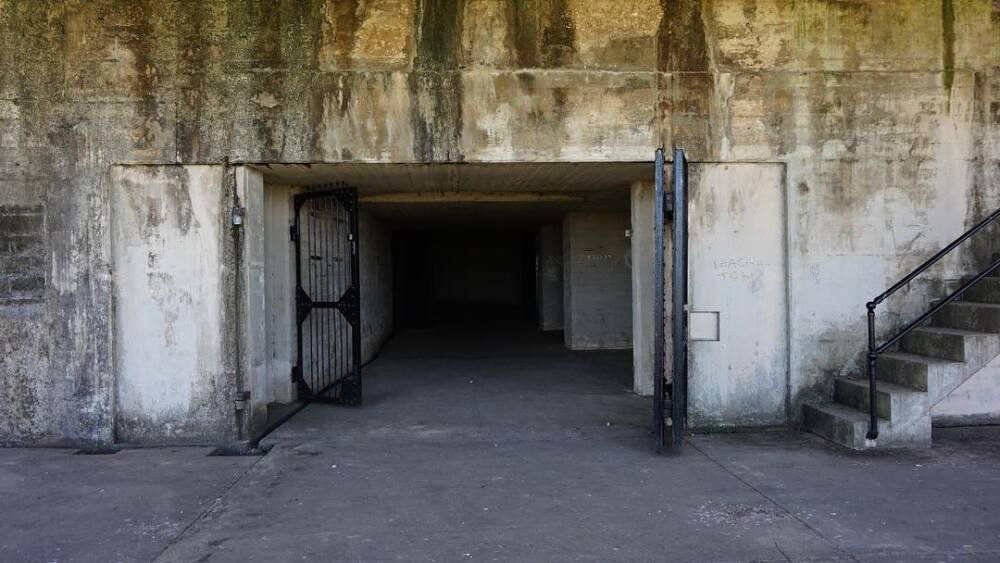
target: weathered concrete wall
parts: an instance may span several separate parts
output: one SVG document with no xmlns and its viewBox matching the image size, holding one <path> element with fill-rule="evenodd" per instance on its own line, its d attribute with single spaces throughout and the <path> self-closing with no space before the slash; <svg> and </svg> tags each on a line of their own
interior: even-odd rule
<svg viewBox="0 0 1000 563">
<path fill-rule="evenodd" d="M 564 326 L 563 291 L 563 262 L 562 225 L 557 224 L 544 226 L 538 230 L 536 238 L 536 286 L 537 312 L 539 328 L 546 331 L 562 330 Z"/>
<path fill-rule="evenodd" d="M 829 376 L 859 369 L 863 303 L 1000 202 L 1000 10 L 993 0 L 896 1 L 840 0 L 546 0 L 524 1 L 420 0 L 232 2 L 0 0 L 0 129 L 0 240 L 25 266 L 0 275 L 0 435 L 5 442 L 108 441 L 113 427 L 108 175 L 113 163 L 292 162 L 478 160 L 648 160 L 658 144 L 685 146 L 694 160 L 782 162 L 787 171 L 792 403 L 829 392 Z M 886 328 L 912 315 L 939 286 L 928 280 L 893 302 L 880 322 Z M 991 249 L 977 247 L 927 279 L 955 278 Z"/>
<path fill-rule="evenodd" d="M 362 361 L 366 362 L 372 359 L 392 333 L 393 327 L 393 295 L 392 248 L 391 233 L 379 220 L 365 211 L 360 212 L 359 236 L 361 243 L 359 247 L 362 335 Z"/>
<path fill-rule="evenodd" d="M 688 422 L 695 428 L 779 425 L 786 421 L 788 389 L 788 349 L 785 202 L 783 165 L 770 163 L 698 164 L 690 169 L 689 220 L 689 271 L 688 332 L 689 339 Z"/>
<path fill-rule="evenodd" d="M 226 209 L 222 167 L 210 166 L 117 167 L 112 170 L 111 216 L 111 242 L 115 283 L 114 287 L 116 395 L 115 439 L 125 443 L 220 442 L 233 436 L 232 383 L 226 368 L 226 294 L 223 265 L 226 241 L 222 219 Z"/>
<path fill-rule="evenodd" d="M 863 304 L 997 205 L 997 129 L 989 107 L 996 104 L 999 17 L 991 2 L 917 3 L 910 8 L 871 2 L 761 2 L 747 10 L 734 1 L 704 4 L 706 51 L 702 62 L 710 72 L 700 84 L 711 91 L 705 98 L 699 88 L 679 87 L 679 103 L 695 109 L 711 127 L 705 132 L 677 126 L 671 138 L 686 146 L 703 146 L 697 153 L 719 160 L 778 160 L 787 164 L 790 313 L 790 384 L 793 406 L 808 395 L 828 395 L 830 375 L 859 372 L 864 346 Z M 939 269 L 891 302 L 879 318 L 884 330 L 914 316 L 940 288 L 939 282 L 967 271 L 976 257 L 967 253 Z M 794 421 L 800 410 L 790 409 Z"/>
<path fill-rule="evenodd" d="M 568 213 L 563 220 L 564 342 L 567 348 L 574 350 L 613 349 L 626 349 L 632 346 L 632 315 L 630 250 L 626 232 L 629 222 L 628 214 L 615 212 L 578 212 Z"/>
</svg>

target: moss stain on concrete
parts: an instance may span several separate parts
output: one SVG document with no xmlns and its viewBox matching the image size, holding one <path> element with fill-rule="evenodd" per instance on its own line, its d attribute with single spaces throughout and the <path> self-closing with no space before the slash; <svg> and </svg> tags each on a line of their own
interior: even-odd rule
<svg viewBox="0 0 1000 563">
<path fill-rule="evenodd" d="M 415 12 L 417 35 L 414 69 L 409 78 L 411 98 L 411 123 L 413 134 L 414 158 L 419 161 L 463 161 L 461 143 L 463 90 L 461 77 L 455 69 L 461 64 L 460 60 L 464 5 L 464 0 L 422 0 Z"/>
<path fill-rule="evenodd" d="M 953 0 L 942 0 L 942 55 L 943 77 L 943 86 L 950 99 L 955 76 L 955 14 Z"/>
</svg>

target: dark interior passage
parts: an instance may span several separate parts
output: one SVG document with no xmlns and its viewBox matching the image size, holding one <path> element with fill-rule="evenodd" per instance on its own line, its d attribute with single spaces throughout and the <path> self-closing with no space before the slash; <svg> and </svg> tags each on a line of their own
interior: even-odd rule
<svg viewBox="0 0 1000 563">
<path fill-rule="evenodd" d="M 535 243 L 533 233 L 519 232 L 431 231 L 399 231 L 393 237 L 393 276 L 395 320 L 397 330 L 424 327 L 459 321 L 465 324 L 484 326 L 499 319 L 519 319 L 536 322 Z"/>
</svg>

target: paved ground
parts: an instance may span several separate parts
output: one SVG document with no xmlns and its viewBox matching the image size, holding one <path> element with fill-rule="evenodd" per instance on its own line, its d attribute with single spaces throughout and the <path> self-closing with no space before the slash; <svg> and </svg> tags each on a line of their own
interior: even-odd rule
<svg viewBox="0 0 1000 563">
<path fill-rule="evenodd" d="M 322 560 L 341 561 L 803 561 L 1000 561 L 1000 428 L 941 430 L 930 451 L 862 454 L 847 452 L 816 437 L 792 431 L 692 436 L 683 454 L 660 457 L 650 454 L 649 401 L 627 394 L 629 357 L 619 353 L 569 353 L 555 340 L 504 324 L 486 333 L 468 330 L 408 332 L 396 338 L 367 372 L 366 406 L 356 410 L 314 404 L 269 437 L 275 447 L 264 457 L 207 457 L 201 448 L 125 451 L 109 456 L 76 456 L 57 450 L 0 449 L 0 559 L 12 561 L 248 561 Z"/>
</svg>

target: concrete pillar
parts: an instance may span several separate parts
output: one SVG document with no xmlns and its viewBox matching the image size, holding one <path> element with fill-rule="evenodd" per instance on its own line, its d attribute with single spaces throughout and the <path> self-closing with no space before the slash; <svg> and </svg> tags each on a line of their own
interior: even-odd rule
<svg viewBox="0 0 1000 563">
<path fill-rule="evenodd" d="M 267 369 L 265 267 L 265 229 L 264 184 L 261 172 L 244 166 L 235 168 L 235 181 L 240 203 L 245 210 L 241 228 L 242 236 L 239 277 L 236 282 L 239 292 L 240 324 L 238 328 L 240 343 L 238 360 L 241 364 L 241 388 L 238 392 L 249 391 L 250 395 L 238 418 L 242 426 L 241 437 L 246 439 L 265 428 L 267 421 L 267 405 L 273 400 L 271 384 Z"/>
<path fill-rule="evenodd" d="M 629 349 L 632 344 L 632 313 L 630 257 L 626 235 L 629 218 L 626 212 L 572 212 L 563 219 L 564 302 L 565 346 L 574 350 L 611 349 Z"/>
<path fill-rule="evenodd" d="M 655 293 L 654 288 L 654 185 L 650 182 L 636 182 L 631 185 L 631 237 L 632 291 L 633 371 L 633 389 L 636 394 L 648 396 L 653 394 L 654 312 Z"/>
<path fill-rule="evenodd" d="M 294 294 L 295 290 L 294 267 L 294 246 L 288 235 L 292 219 L 292 191 L 289 186 L 277 185 L 266 185 L 264 189 L 265 300 L 266 310 L 266 356 L 268 377 L 270 381 L 271 397 L 276 402 L 287 403 L 295 400 L 295 393 L 291 378 L 291 371 L 296 359 L 296 331 Z"/>
<path fill-rule="evenodd" d="M 563 258 L 562 225 L 557 224 L 544 226 L 538 231 L 536 251 L 537 271 L 536 277 L 537 289 L 537 310 L 539 327 L 544 331 L 562 330 L 564 326 L 563 279 Z"/>
</svg>

